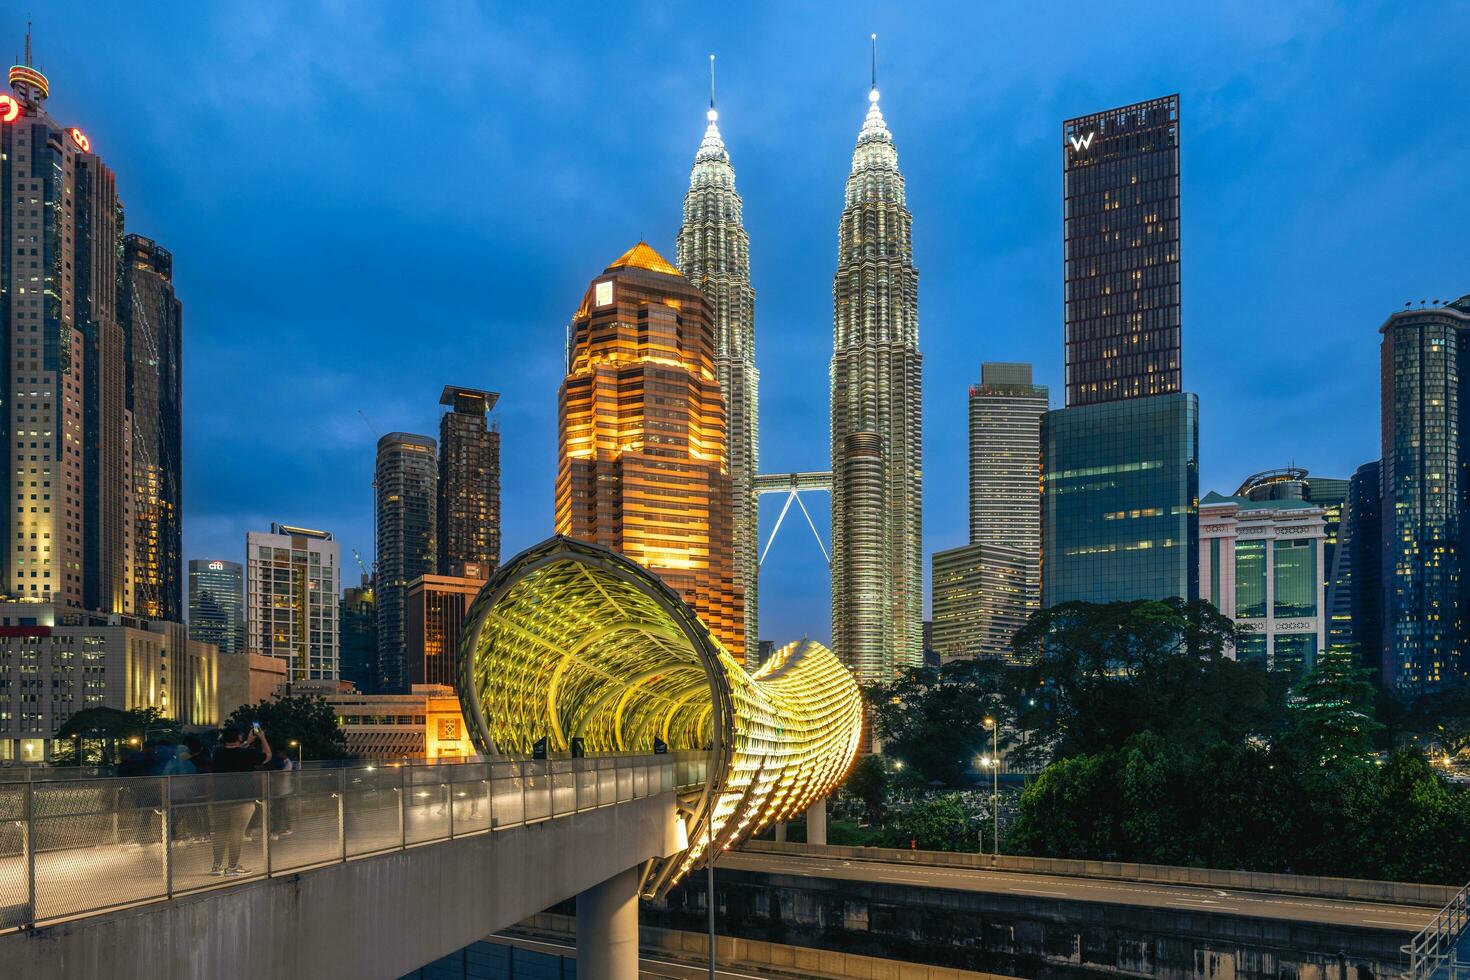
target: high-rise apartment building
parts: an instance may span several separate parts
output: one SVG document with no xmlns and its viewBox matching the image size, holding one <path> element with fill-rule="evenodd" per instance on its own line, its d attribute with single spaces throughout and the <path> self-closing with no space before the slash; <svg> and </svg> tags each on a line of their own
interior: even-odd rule
<svg viewBox="0 0 1470 980">
<path fill-rule="evenodd" d="M 922 360 L 918 345 L 918 273 L 913 264 L 912 225 L 896 148 L 881 111 L 876 80 L 869 94 L 869 109 L 856 142 L 839 230 L 839 264 L 834 280 L 834 348 L 831 366 L 832 556 L 832 630 L 834 651 L 866 683 L 888 682 L 904 669 L 922 665 Z"/>
<path fill-rule="evenodd" d="M 217 559 L 193 559 L 188 562 L 189 584 L 189 608 L 188 631 L 191 639 L 215 645 L 221 653 L 233 655 L 245 651 L 244 580 L 243 568 L 239 563 Z"/>
<path fill-rule="evenodd" d="M 683 208 L 683 220 L 677 241 L 677 264 L 682 274 L 708 298 L 713 309 L 715 373 L 726 405 L 728 471 L 731 483 L 735 579 L 744 596 L 745 660 L 751 664 L 758 662 L 758 512 L 755 482 L 758 466 L 758 376 L 754 352 L 754 295 L 749 276 L 749 240 L 743 225 L 743 203 L 735 187 L 735 174 L 719 129 L 712 89 L 707 128 L 696 155 Z"/>
<path fill-rule="evenodd" d="M 408 589 L 406 608 L 406 633 L 410 685 L 435 684 L 453 687 L 457 685 L 458 646 L 467 611 L 485 583 L 480 577 L 426 575 L 414 580 Z"/>
<path fill-rule="evenodd" d="M 1077 406 L 1181 391 L 1180 216 L 1180 160 L 1179 97 L 1174 95 L 1067 120 L 1064 124 L 1064 216 L 1066 343 L 1066 405 Z"/>
<path fill-rule="evenodd" d="M 1177 597 L 1192 599 L 1198 595 L 1198 404 L 1195 396 L 1182 391 L 1179 232 L 1180 115 L 1177 95 L 1066 120 L 1063 130 L 1066 380 L 1066 407 L 1046 414 L 1043 423 L 1043 604 Z"/>
<path fill-rule="evenodd" d="M 1041 544 L 1041 421 L 1048 408 L 1048 388 L 1032 384 L 1031 364 L 984 363 L 981 369 L 981 383 L 969 388 L 970 540 L 971 544 L 997 545 L 1018 550 L 1027 564 L 1026 592 L 1039 600 Z"/>
<path fill-rule="evenodd" d="M 247 575 L 246 580 L 247 650 L 287 661 L 289 683 L 339 677 L 338 595 L 340 568 L 340 547 L 329 532 L 278 524 L 273 524 L 269 533 L 251 532 L 247 534 Z"/>
<path fill-rule="evenodd" d="M 376 464 L 376 593 L 379 689 L 389 694 L 408 690 L 405 614 L 407 588 L 411 580 L 434 571 L 437 559 L 436 543 L 438 466 L 435 441 L 431 437 L 393 431 L 378 441 Z"/>
<path fill-rule="evenodd" d="M 1345 509 L 1342 547 L 1348 555 L 1347 574 L 1334 576 L 1334 585 L 1347 590 L 1351 626 L 1350 641 L 1356 646 L 1359 665 L 1380 676 L 1383 668 L 1383 613 L 1384 593 L 1382 587 L 1382 507 L 1381 464 L 1376 459 L 1357 468 L 1349 482 L 1348 502 Z"/>
<path fill-rule="evenodd" d="M 1462 421 L 1470 407 L 1470 295 L 1445 306 L 1406 309 L 1390 316 L 1381 328 L 1382 506 L 1383 671 L 1382 684 L 1402 695 L 1413 697 L 1470 674 L 1465 615 L 1467 506 L 1466 468 L 1470 465 L 1470 444 L 1462 438 Z"/>
<path fill-rule="evenodd" d="M 487 578 L 498 568 L 501 543 L 500 497 L 500 432 L 487 419 L 499 396 L 496 392 L 446 385 L 439 403 L 450 408 L 441 416 L 440 431 L 437 520 L 437 567 L 440 575 L 467 576 L 472 568 L 476 577 Z"/>
<path fill-rule="evenodd" d="M 339 678 L 349 683 L 359 692 L 376 693 L 379 680 L 377 665 L 377 629 L 374 591 L 371 577 L 363 574 L 359 586 L 345 588 L 339 607 Z"/>
<path fill-rule="evenodd" d="M 593 280 L 573 318 L 569 334 L 567 374 L 559 392 L 559 463 L 555 492 L 556 532 L 613 548 L 650 570 L 689 603 L 713 635 L 736 657 L 744 656 L 743 600 L 734 571 L 731 483 L 726 463 L 725 404 L 715 371 L 713 309 L 705 295 L 648 245 L 640 242 Z"/>
<path fill-rule="evenodd" d="M 131 586 L 133 611 L 145 617 L 178 621 L 182 619 L 183 592 L 180 581 L 182 562 L 182 441 L 181 374 L 182 309 L 172 285 L 172 254 L 147 238 L 128 234 L 124 239 L 118 310 L 122 322 L 126 369 L 126 406 L 131 422 L 131 469 L 132 513 Z"/>
</svg>

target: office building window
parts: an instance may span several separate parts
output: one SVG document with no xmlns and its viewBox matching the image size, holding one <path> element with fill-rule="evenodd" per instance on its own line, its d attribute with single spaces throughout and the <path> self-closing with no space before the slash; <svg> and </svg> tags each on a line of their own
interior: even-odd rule
<svg viewBox="0 0 1470 980">
<path fill-rule="evenodd" d="M 1301 633 L 1299 634 L 1278 634 L 1274 637 L 1273 650 L 1273 669 L 1287 671 L 1294 677 L 1301 677 L 1315 668 L 1317 637 L 1316 633 Z"/>
<path fill-rule="evenodd" d="M 1266 663 L 1266 635 L 1262 633 L 1246 633 L 1241 636 L 1235 646 L 1235 653 L 1237 661 L 1247 663 L 1255 663 L 1264 667 Z"/>
<path fill-rule="evenodd" d="M 1273 611 L 1275 617 L 1309 617 L 1316 615 L 1316 599 L 1318 584 L 1316 565 L 1316 542 L 1312 540 L 1279 540 L 1274 543 L 1274 594 Z"/>
<path fill-rule="evenodd" d="M 1266 615 L 1266 542 L 1262 540 L 1243 540 L 1236 543 L 1235 549 L 1236 571 L 1236 618 L 1260 618 Z"/>
</svg>

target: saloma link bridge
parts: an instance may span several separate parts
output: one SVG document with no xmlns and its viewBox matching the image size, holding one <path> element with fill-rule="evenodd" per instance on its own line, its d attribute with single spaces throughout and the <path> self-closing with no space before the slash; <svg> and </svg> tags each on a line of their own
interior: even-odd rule
<svg viewBox="0 0 1470 980">
<path fill-rule="evenodd" d="M 0 975 L 33 978 L 398 977 L 569 898 L 577 897 L 578 974 L 603 980 L 637 980 L 639 898 L 661 896 L 695 869 L 767 826 L 794 816 L 828 795 L 848 772 L 861 741 L 862 701 L 852 672 L 820 643 L 789 643 L 752 674 L 715 640 L 686 603 L 652 574 L 610 549 L 558 536 L 517 555 L 486 583 L 470 610 L 460 648 L 460 700 L 480 761 L 442 765 L 361 764 L 337 769 L 142 778 L 0 782 Z M 210 875 L 215 834 L 246 809 L 250 815 L 236 878 Z M 544 738 L 551 758 L 532 758 Z"/>
</svg>

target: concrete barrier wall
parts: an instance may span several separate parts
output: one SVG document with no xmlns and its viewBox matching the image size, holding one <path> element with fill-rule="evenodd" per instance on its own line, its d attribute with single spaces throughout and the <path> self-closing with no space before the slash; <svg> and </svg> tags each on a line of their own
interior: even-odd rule
<svg viewBox="0 0 1470 980">
<path fill-rule="evenodd" d="M 1451 886 L 1315 876 L 1308 876 L 1116 862 L 1001 855 L 997 858 L 988 854 L 791 843 L 750 840 L 741 849 L 752 852 L 1005 871 L 1199 886 L 1441 908 L 1453 899 L 1459 890 Z"/>
<path fill-rule="evenodd" d="M 1012 977 L 945 967 L 896 961 L 839 952 L 716 935 L 716 956 L 720 963 L 737 969 L 766 967 L 818 978 L 838 978 L 842 980 L 1016 980 Z M 704 962 L 707 957 L 708 937 L 702 933 L 641 927 L 640 946 L 643 953 Z M 575 920 L 569 916 L 539 914 L 521 923 L 521 928 L 536 933 L 568 937 L 575 934 Z"/>
</svg>

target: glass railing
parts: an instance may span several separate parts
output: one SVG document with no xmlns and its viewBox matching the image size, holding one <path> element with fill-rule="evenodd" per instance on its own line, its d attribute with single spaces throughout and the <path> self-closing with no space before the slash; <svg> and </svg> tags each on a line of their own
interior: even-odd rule
<svg viewBox="0 0 1470 980">
<path fill-rule="evenodd" d="M 544 760 L 514 759 L 453 764 L 358 763 L 349 767 L 292 771 L 6 782 L 0 773 L 0 931 L 303 870 L 427 843 L 514 827 L 702 784 L 709 764 L 703 752 L 673 755 L 588 757 Z"/>
</svg>

